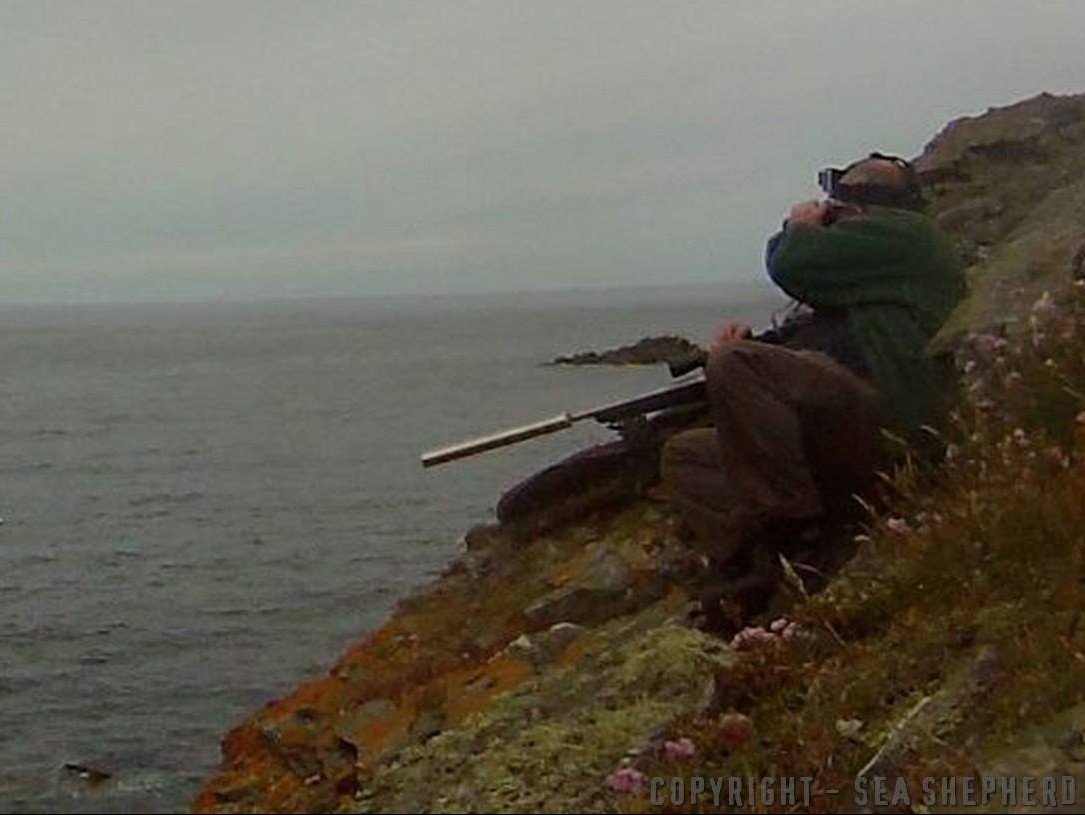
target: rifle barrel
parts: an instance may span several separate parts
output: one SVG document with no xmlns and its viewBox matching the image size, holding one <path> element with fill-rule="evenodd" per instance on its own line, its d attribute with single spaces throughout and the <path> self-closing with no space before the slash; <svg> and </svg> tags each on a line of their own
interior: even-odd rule
<svg viewBox="0 0 1085 815">
<path fill-rule="evenodd" d="M 566 429 L 572 426 L 574 419 L 569 413 L 563 413 L 544 420 L 481 437 L 448 447 L 424 453 L 421 457 L 423 467 L 429 467 L 540 436 Z"/>
<path fill-rule="evenodd" d="M 669 385 L 641 395 L 596 407 L 577 413 L 570 414 L 574 422 L 589 418 L 604 423 L 616 422 L 633 415 L 650 413 L 679 404 L 697 401 L 705 398 L 705 381 L 702 377 L 681 383 Z"/>
</svg>

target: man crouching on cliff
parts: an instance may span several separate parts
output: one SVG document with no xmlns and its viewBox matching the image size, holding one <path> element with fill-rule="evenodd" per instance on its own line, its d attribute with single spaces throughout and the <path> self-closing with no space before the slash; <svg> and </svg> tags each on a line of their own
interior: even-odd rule
<svg viewBox="0 0 1085 815">
<path fill-rule="evenodd" d="M 875 153 L 843 170 L 819 178 L 831 199 L 795 204 L 782 229 L 767 242 L 766 261 L 769 277 L 799 304 L 792 316 L 776 329 L 754 339 L 748 326 L 726 321 L 716 330 L 705 368 L 713 427 L 689 430 L 672 437 L 662 451 L 661 471 L 666 494 L 693 536 L 695 545 L 720 567 L 729 561 L 753 536 L 784 521 L 804 522 L 831 514 L 869 483 L 878 462 L 882 426 L 905 438 L 916 438 L 922 425 L 939 423 L 941 394 L 937 366 L 925 348 L 964 294 L 964 277 L 950 243 L 933 222 L 921 213 L 922 199 L 917 178 L 907 161 Z"/>
</svg>

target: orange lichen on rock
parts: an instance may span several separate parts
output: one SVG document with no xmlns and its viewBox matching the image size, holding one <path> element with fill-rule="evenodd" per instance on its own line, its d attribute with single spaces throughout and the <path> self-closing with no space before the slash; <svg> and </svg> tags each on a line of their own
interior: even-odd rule
<svg viewBox="0 0 1085 815">
<path fill-rule="evenodd" d="M 304 684 L 289 695 L 270 704 L 224 737 L 222 767 L 206 784 L 192 806 L 196 812 L 299 811 L 333 808 L 388 756 L 486 710 L 492 700 L 535 675 L 535 661 L 549 648 L 557 656 L 572 634 L 561 630 L 552 642 L 517 649 L 518 638 L 555 628 L 596 624 L 649 603 L 665 592 L 646 549 L 658 545 L 665 527 L 659 509 L 643 503 L 598 521 L 612 533 L 604 536 L 585 524 L 582 534 L 517 541 L 493 529 L 476 531 L 472 547 L 435 582 L 404 601 L 390 621 L 348 650 L 326 676 Z"/>
<path fill-rule="evenodd" d="M 449 677 L 449 692 L 445 708 L 450 724 L 458 723 L 469 716 L 483 711 L 493 697 L 517 686 L 529 678 L 533 672 L 531 666 L 522 660 L 510 657 L 499 657 L 478 669 Z"/>
</svg>

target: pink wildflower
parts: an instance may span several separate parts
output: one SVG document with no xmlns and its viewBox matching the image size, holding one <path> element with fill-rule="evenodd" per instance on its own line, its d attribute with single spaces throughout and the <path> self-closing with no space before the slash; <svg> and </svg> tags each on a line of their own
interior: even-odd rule
<svg viewBox="0 0 1085 815">
<path fill-rule="evenodd" d="M 664 742 L 664 751 L 667 758 L 673 761 L 680 761 L 692 758 L 697 754 L 697 748 L 693 741 L 687 737 L 683 736 L 676 740 L 668 740 Z"/>
<path fill-rule="evenodd" d="M 977 350 L 986 355 L 994 355 L 1006 349 L 1008 343 L 1005 339 L 989 333 L 976 334 L 971 335 L 970 339 Z"/>
<path fill-rule="evenodd" d="M 645 776 L 642 772 L 631 767 L 622 767 L 611 773 L 606 780 L 607 786 L 613 791 L 619 793 L 633 793 L 638 792 L 643 788 Z"/>
<path fill-rule="evenodd" d="M 732 647 L 739 651 L 746 650 L 762 645 L 774 643 L 778 640 L 775 635 L 766 629 L 756 626 L 749 626 L 739 631 L 733 638 L 731 642 Z"/>
<path fill-rule="evenodd" d="M 771 622 L 767 627 L 749 626 L 738 632 L 731 641 L 731 646 L 737 651 L 749 651 L 757 648 L 778 646 L 784 642 L 792 639 L 802 633 L 801 625 L 782 617 Z"/>
<path fill-rule="evenodd" d="M 898 534 L 906 534 L 911 530 L 907 520 L 897 517 L 891 517 L 886 522 L 887 528 L 891 531 Z"/>
</svg>

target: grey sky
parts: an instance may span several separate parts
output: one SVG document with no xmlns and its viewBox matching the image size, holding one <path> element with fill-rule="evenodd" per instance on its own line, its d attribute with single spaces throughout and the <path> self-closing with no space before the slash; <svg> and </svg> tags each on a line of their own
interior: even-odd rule
<svg viewBox="0 0 1085 815">
<path fill-rule="evenodd" d="M 60 2 L 0 2 L 0 301 L 150 299 L 438 292 L 739 280 L 759 276 L 763 241 L 791 200 L 813 196 L 815 170 L 876 148 L 911 155 L 948 119 L 1040 92 L 1085 91 L 1085 3 L 1069 2 L 659 2 L 620 0 L 452 2 Z"/>
</svg>

